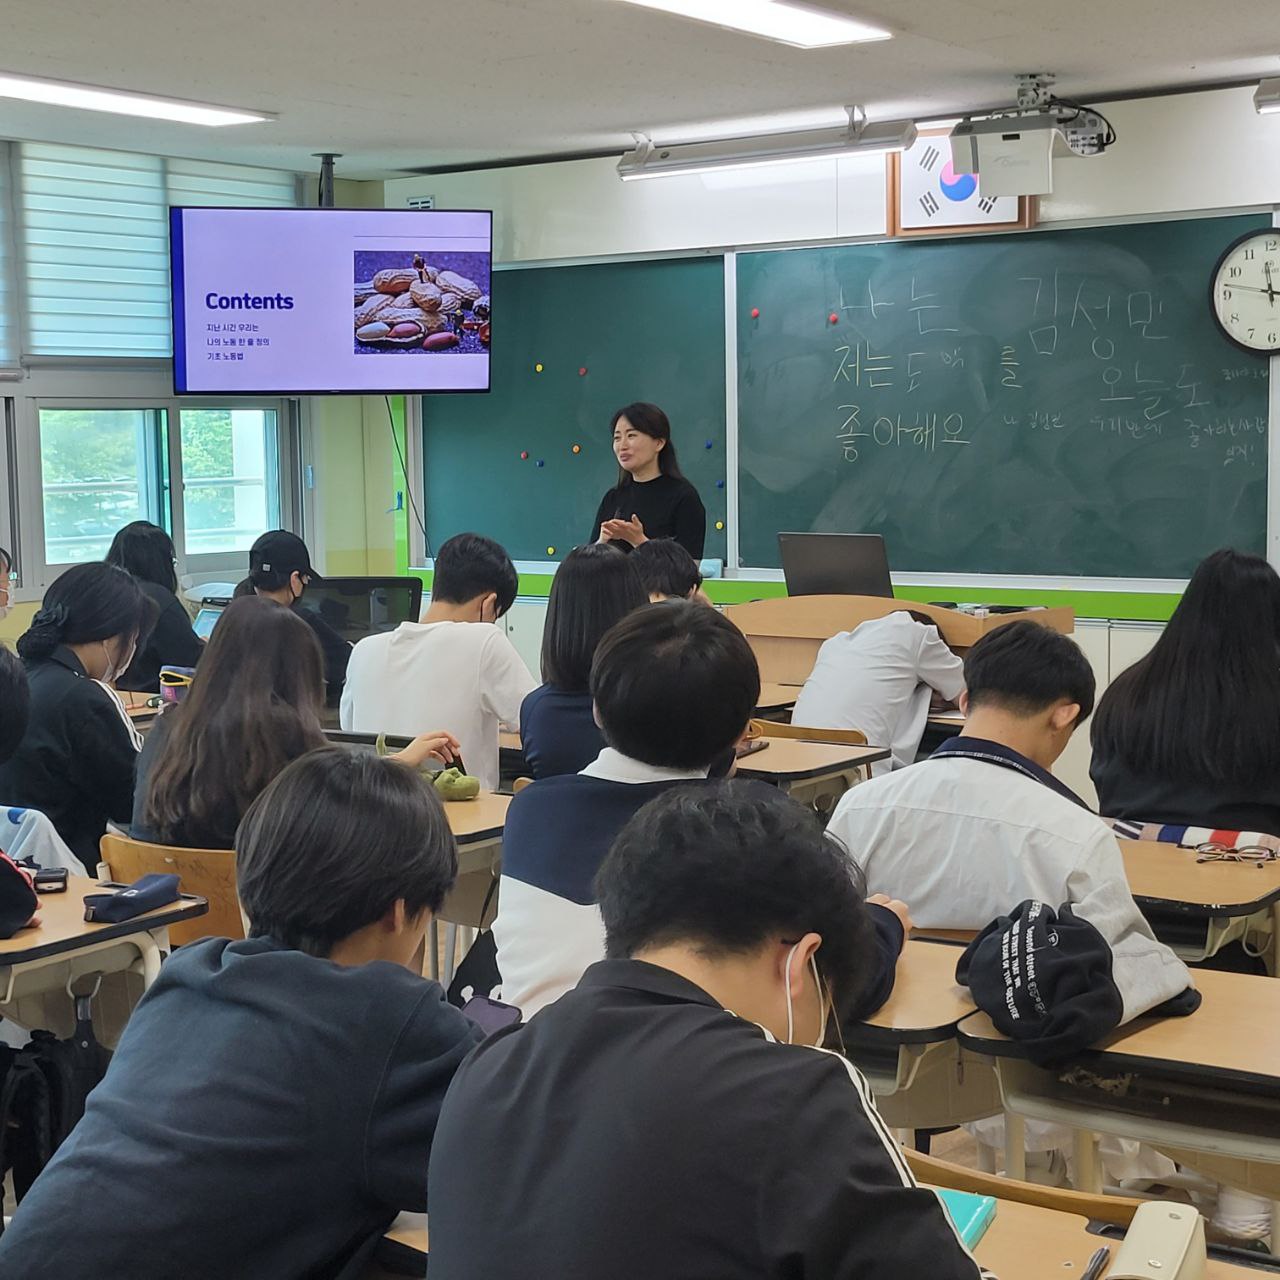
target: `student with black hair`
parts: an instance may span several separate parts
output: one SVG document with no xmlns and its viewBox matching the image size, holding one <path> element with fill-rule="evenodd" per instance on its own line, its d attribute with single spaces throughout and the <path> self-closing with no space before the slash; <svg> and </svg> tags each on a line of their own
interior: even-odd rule
<svg viewBox="0 0 1280 1280">
<path fill-rule="evenodd" d="M 498 914 L 493 926 L 504 1001 L 522 1009 L 526 1019 L 570 989 L 602 953 L 602 930 L 593 881 L 610 845 L 627 821 L 645 804 L 681 785 L 706 784 L 710 767 L 741 739 L 758 700 L 760 683 L 756 658 L 742 633 L 718 612 L 687 601 L 644 606 L 623 618 L 599 642 L 592 669 L 591 692 L 606 748 L 580 773 L 538 780 L 515 797 L 506 817 Z M 887 909 L 875 911 L 880 962 L 865 999 L 873 1009 L 887 997 L 908 919 L 903 904 L 884 901 Z"/>
<path fill-rule="evenodd" d="M 459 740 L 464 766 L 487 789 L 496 790 L 499 780 L 499 728 L 502 723 L 517 725 L 523 700 L 537 685 L 513 645 L 496 625 L 515 600 L 519 580 L 511 559 L 497 542 L 471 532 L 449 538 L 436 553 L 431 599 L 420 623 L 404 622 L 395 631 L 365 637 L 354 648 L 341 701 L 341 725 L 344 730 L 414 736 L 438 725 Z"/>
<path fill-rule="evenodd" d="M 290 764 L 250 807 L 236 837 L 236 873 L 240 901 L 251 923 L 247 940 L 205 939 L 175 951 L 131 1017 L 105 1079 L 92 1093 L 84 1117 L 30 1190 L 0 1240 L 0 1273 L 36 1280 L 95 1275 L 147 1280 L 287 1279 L 362 1274 L 362 1265 L 398 1211 L 427 1209 L 426 1170 L 442 1098 L 460 1062 L 481 1037 L 413 966 L 431 916 L 439 909 L 457 874 L 457 850 L 439 799 L 416 773 L 376 756 L 323 747 Z"/>
<path fill-rule="evenodd" d="M 922 612 L 902 608 L 862 623 L 851 631 L 841 632 L 822 643 L 813 669 L 795 703 L 792 723 L 817 728 L 855 729 L 864 733 L 869 744 L 892 748 L 892 757 L 871 766 L 872 776 L 880 776 L 915 762 L 934 695 L 953 703 L 964 688 L 963 663 L 943 640 L 933 619 Z"/>
<path fill-rule="evenodd" d="M 22 829 L 15 823 L 4 834 L 3 850 L 0 854 L 0 939 L 10 938 L 19 929 L 33 922 L 40 907 L 31 874 L 16 865 L 13 859 L 24 855 L 11 847 L 11 838 Z M 24 736 L 28 725 L 30 697 L 26 673 L 21 660 L 10 650 L 0 645 L 0 762 L 10 758 Z"/>
<path fill-rule="evenodd" d="M 35 808 L 48 816 L 67 845 L 89 871 L 97 867 L 99 841 L 109 821 L 128 823 L 132 812 L 136 760 L 142 741 L 112 685 L 128 668 L 139 645 L 146 642 L 156 611 L 131 574 L 115 566 L 97 562 L 73 566 L 51 584 L 41 607 L 16 646 L 27 667 L 32 711 L 28 730 L 14 756 L 0 767 L 0 796 L 5 804 Z"/>
<path fill-rule="evenodd" d="M 431 1266 L 451 1280 L 510 1280 L 553 1275 L 639 1280 L 671 1276 L 889 1280 L 907 1276 L 975 1280 L 981 1275 L 931 1191 L 919 1189 L 856 1068 L 841 1055 L 811 1046 L 840 1043 L 840 1021 L 855 1012 L 879 961 L 859 874 L 806 810 L 764 784 L 732 782 L 675 787 L 641 808 L 622 828 L 596 879 L 605 951 L 570 992 L 523 1027 L 489 1038 L 459 1070 L 443 1109 L 431 1158 Z"/>
<path fill-rule="evenodd" d="M 170 535 L 152 522 L 141 520 L 126 525 L 116 533 L 105 560 L 130 572 L 156 607 L 157 619 L 148 641 L 139 650 L 128 670 L 117 683 L 117 687 L 128 690 L 158 691 L 161 666 L 195 667 L 202 653 L 203 645 L 193 629 L 190 616 L 177 597 L 176 551 Z"/>
<path fill-rule="evenodd" d="M 619 467 L 617 484 L 604 495 L 594 520 L 591 541 L 615 542 L 627 552 L 649 539 L 674 538 L 696 561 L 704 554 L 706 512 L 696 487 L 682 474 L 671 437 L 670 421 L 662 409 L 648 402 L 636 402 L 616 411 L 611 421 L 613 448 Z"/>
<path fill-rule="evenodd" d="M 7 549 L 0 547 L 0 621 L 9 615 L 12 605 L 11 594 L 18 577 L 12 555 Z"/>
<path fill-rule="evenodd" d="M 1091 776 L 1097 789 L 1100 811 L 1108 817 L 1145 822 L 1280 834 L 1280 576 L 1263 558 L 1227 549 L 1214 552 L 1197 567 L 1176 610 L 1150 653 L 1118 676 L 1104 693 L 1093 722 Z"/>
<path fill-rule="evenodd" d="M 698 563 L 678 542 L 668 538 L 650 538 L 635 548 L 631 558 L 651 602 L 673 599 L 696 600 L 711 604 L 702 589 L 703 578 Z"/>
<path fill-rule="evenodd" d="M 578 772 L 596 758 L 605 745 L 594 716 L 590 688 L 591 665 L 600 639 L 620 619 L 648 602 L 635 566 L 640 552 L 627 558 L 607 543 L 576 547 L 558 567 L 550 591 L 541 652 L 542 685 L 525 697 L 519 717 L 523 756 L 534 779 Z"/>
<path fill-rule="evenodd" d="M 270 599 L 294 610 L 311 628 L 321 647 L 328 703 L 336 706 L 344 684 L 352 647 L 316 610 L 303 603 L 306 587 L 312 584 L 319 585 L 324 581 L 312 567 L 308 549 L 300 537 L 285 530 L 273 530 L 263 534 L 255 542 L 249 552 L 249 577 L 236 588 L 235 597 L 250 593 Z"/>
</svg>

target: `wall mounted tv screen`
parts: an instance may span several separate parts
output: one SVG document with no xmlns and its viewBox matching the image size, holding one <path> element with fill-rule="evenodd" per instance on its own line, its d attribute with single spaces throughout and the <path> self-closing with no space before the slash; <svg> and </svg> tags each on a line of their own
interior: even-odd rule
<svg viewBox="0 0 1280 1280">
<path fill-rule="evenodd" d="M 492 216 L 490 212 L 175 207 L 169 212 L 175 391 L 182 395 L 481 392 L 490 390 Z"/>
</svg>

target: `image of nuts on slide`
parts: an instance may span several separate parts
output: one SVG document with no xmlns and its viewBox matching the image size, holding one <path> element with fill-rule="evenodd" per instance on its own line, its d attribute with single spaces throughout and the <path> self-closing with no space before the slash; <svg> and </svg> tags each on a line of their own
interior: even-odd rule
<svg viewBox="0 0 1280 1280">
<path fill-rule="evenodd" d="M 400 294 L 408 291 L 413 283 L 419 279 L 418 272 L 411 268 L 396 268 L 380 270 L 373 277 L 372 281 L 374 289 L 380 292 L 388 294 Z"/>
<path fill-rule="evenodd" d="M 441 306 L 442 292 L 436 285 L 427 281 L 418 281 L 412 285 L 409 292 L 413 302 L 425 311 L 439 311 Z"/>
<path fill-rule="evenodd" d="M 485 290 L 474 281 L 456 272 L 448 270 L 442 270 L 436 278 L 436 283 L 444 292 L 452 292 L 460 296 L 468 303 L 473 303 L 486 294 Z"/>
<path fill-rule="evenodd" d="M 440 354 L 487 354 L 489 339 L 491 259 L 488 254 L 409 249 L 400 250 L 357 250 L 353 252 L 353 313 L 354 351 L 361 355 Z"/>
</svg>

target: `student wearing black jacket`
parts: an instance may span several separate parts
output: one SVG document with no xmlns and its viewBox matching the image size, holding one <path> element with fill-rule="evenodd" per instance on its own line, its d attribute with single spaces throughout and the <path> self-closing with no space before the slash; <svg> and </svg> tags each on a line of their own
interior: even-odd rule
<svg viewBox="0 0 1280 1280">
<path fill-rule="evenodd" d="M 8 759 L 24 736 L 28 722 L 30 700 L 26 674 L 20 659 L 11 650 L 0 646 L 0 761 Z M 0 852 L 0 939 L 8 938 L 34 920 L 39 906 L 30 873 L 13 863 L 6 850 Z"/>
<path fill-rule="evenodd" d="M 140 646 L 128 670 L 116 684 L 121 689 L 156 692 L 159 687 L 159 673 L 162 666 L 195 667 L 205 646 L 194 632 L 188 612 L 178 598 L 175 550 L 171 537 L 159 526 L 140 520 L 128 524 L 116 533 L 106 558 L 107 562 L 129 571 L 138 581 L 144 593 L 157 608 L 157 619 L 147 643 Z"/>
<path fill-rule="evenodd" d="M 1091 773 L 1103 816 L 1143 822 L 1280 834 L 1280 576 L 1263 558 L 1227 549 L 1214 552 L 1198 566 L 1174 614 L 1150 654 L 1120 674 L 1104 693 L 1093 720 Z"/>
<path fill-rule="evenodd" d="M 733 782 L 676 788 L 638 812 L 618 836 L 597 881 L 607 958 L 589 968 L 575 988 L 524 1026 L 492 1036 L 462 1065 L 446 1099 L 431 1157 L 431 1273 L 452 1280 L 512 1280 L 556 1276 L 638 1280 L 733 1277 L 737 1280 L 905 1280 L 977 1280 L 981 1273 L 931 1191 L 919 1189 L 855 1066 L 819 1045 L 836 1045 L 877 961 L 858 871 L 811 814 L 765 784 Z"/>
<path fill-rule="evenodd" d="M 626 552 L 653 538 L 673 538 L 697 561 L 704 551 L 706 512 L 696 487 L 684 477 L 678 463 L 667 414 L 656 405 L 639 401 L 615 412 L 612 421 L 613 447 L 619 466 L 617 485 L 604 495 L 596 515 L 591 541 L 615 542 Z"/>
<path fill-rule="evenodd" d="M 0 1241 L 0 1275 L 45 1280 L 95 1276 L 150 1280 L 296 1280 L 363 1275 L 363 1263 L 398 1212 L 427 1210 L 426 1170 L 442 1097 L 459 1064 L 481 1037 L 413 963 L 430 921 L 456 877 L 458 853 L 440 802 L 415 770 L 372 755 L 325 747 L 292 763 L 253 804 L 237 835 L 238 896 L 253 925 L 247 940 L 205 939 L 175 951 L 130 1019 L 104 1081 L 93 1091 L 84 1116 L 25 1198 Z"/>
<path fill-rule="evenodd" d="M 619 620 L 649 600 L 630 557 L 623 556 L 609 544 L 590 544 L 574 549 L 558 568 L 551 586 L 541 652 L 542 685 L 527 696 L 521 706 L 520 729 L 523 756 L 534 779 L 579 772 L 595 759 L 605 745 L 594 717 L 590 687 L 591 664 L 600 639 Z"/>
<path fill-rule="evenodd" d="M 123 569 L 103 563 L 85 563 L 69 569 L 49 587 L 41 608 L 16 646 L 26 665 L 30 692 L 30 722 L 14 756 L 0 767 L 0 796 L 5 804 L 43 811 L 88 871 L 97 868 L 100 840 L 109 821 L 128 823 L 132 812 L 136 758 L 142 742 L 112 686 L 130 664 L 139 644 L 145 644 L 156 611 L 133 577 Z"/>
</svg>

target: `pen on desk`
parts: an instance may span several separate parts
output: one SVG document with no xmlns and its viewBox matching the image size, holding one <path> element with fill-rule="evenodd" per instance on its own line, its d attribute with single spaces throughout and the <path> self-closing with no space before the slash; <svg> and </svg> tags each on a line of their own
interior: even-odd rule
<svg viewBox="0 0 1280 1280">
<path fill-rule="evenodd" d="M 1099 1280 L 1109 1260 L 1111 1252 L 1110 1247 L 1100 1247 L 1092 1256 L 1080 1280 Z"/>
</svg>

